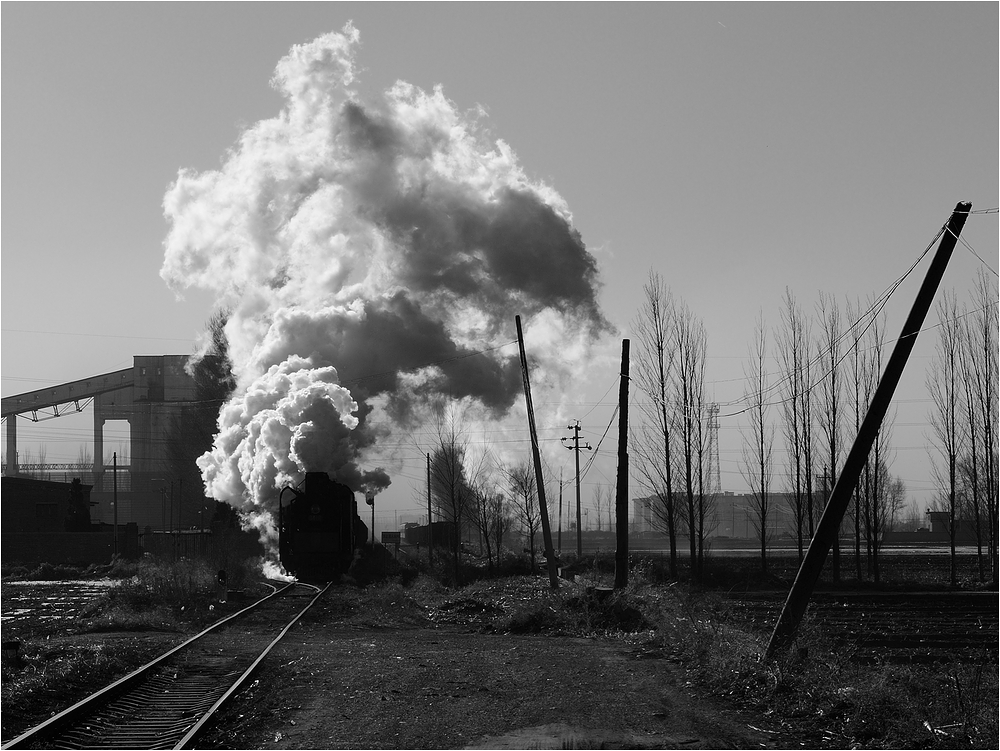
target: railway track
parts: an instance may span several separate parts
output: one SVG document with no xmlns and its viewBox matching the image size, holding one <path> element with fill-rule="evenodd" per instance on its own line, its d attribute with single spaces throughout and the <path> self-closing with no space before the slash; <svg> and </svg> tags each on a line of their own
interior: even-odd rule
<svg viewBox="0 0 1000 751">
<path fill-rule="evenodd" d="M 329 587 L 295 583 L 280 588 L 270 595 L 217 623 L 151 662 L 9 742 L 1 748 L 92 749 L 118 748 L 141 749 L 188 748 L 220 707 L 238 692 L 274 646 Z"/>
<path fill-rule="evenodd" d="M 955 661 L 979 661 L 987 657 L 996 660 L 998 648 L 998 595 L 994 592 L 825 592 L 816 594 L 810 604 L 808 615 L 814 627 L 851 652 L 852 658 L 858 662 L 932 663 Z M 727 602 L 731 615 L 763 629 L 772 628 L 784 601 L 784 593 L 756 593 L 736 596 Z"/>
</svg>

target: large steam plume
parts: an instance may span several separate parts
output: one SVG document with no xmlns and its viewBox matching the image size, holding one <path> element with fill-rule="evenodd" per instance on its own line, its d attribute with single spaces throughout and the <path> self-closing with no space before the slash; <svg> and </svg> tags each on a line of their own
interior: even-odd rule
<svg viewBox="0 0 1000 751">
<path fill-rule="evenodd" d="M 199 460 L 208 495 L 235 504 L 267 534 L 279 488 L 313 470 L 323 470 L 355 489 L 385 487 L 389 479 L 383 471 L 361 472 L 381 432 L 418 420 L 425 404 L 440 396 L 474 402 L 498 418 L 508 413 L 520 390 L 516 347 L 500 347 L 514 338 L 513 315 L 521 313 L 535 339 L 550 345 L 534 356 L 540 377 L 556 383 L 608 325 L 596 302 L 597 266 L 572 224 L 567 205 L 553 189 L 527 178 L 508 145 L 487 138 L 482 112 L 460 113 L 438 86 L 430 93 L 400 81 L 370 103 L 353 90 L 359 32 L 351 25 L 293 49 L 278 64 L 271 83 L 286 100 L 278 115 L 248 128 L 227 154 L 221 169 L 203 172 L 182 169 L 163 200 L 169 227 L 161 276 L 174 289 L 205 287 L 233 312 L 225 328 L 238 381 L 236 395 L 221 409 L 215 447 Z"/>
</svg>

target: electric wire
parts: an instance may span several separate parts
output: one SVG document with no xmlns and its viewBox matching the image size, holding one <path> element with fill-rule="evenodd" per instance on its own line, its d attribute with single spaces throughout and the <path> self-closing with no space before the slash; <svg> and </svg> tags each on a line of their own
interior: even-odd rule
<svg viewBox="0 0 1000 751">
<path fill-rule="evenodd" d="M 888 287 L 876 297 L 866 311 L 858 316 L 848 327 L 830 340 L 803 369 L 812 367 L 821 363 L 826 364 L 827 353 L 831 353 L 850 336 L 855 341 L 859 341 L 875 322 L 890 298 L 904 281 L 908 278 L 945 232 L 947 225 L 943 225 L 935 234 L 931 240 L 907 270 Z M 803 391 L 811 391 L 821 384 L 850 354 L 852 348 L 845 348 L 842 355 L 808 387 Z M 790 373 L 784 375 L 777 381 L 769 385 L 764 392 L 769 395 L 781 388 L 796 374 Z M 720 418 L 736 417 L 749 411 L 754 408 L 748 404 L 745 408 L 719 415 Z M 774 401 L 769 399 L 765 406 L 777 406 L 790 401 L 791 397 Z M 745 398 L 724 403 L 719 406 L 732 406 L 745 403 Z M 864 324 L 863 330 L 853 335 L 854 330 Z"/>
<path fill-rule="evenodd" d="M 598 443 L 584 468 L 580 474 L 581 481 L 583 480 L 596 460 L 600 452 L 600 448 L 610 429 L 619 411 L 619 405 L 616 405 L 608 424 Z"/>
<path fill-rule="evenodd" d="M 100 338 L 108 338 L 138 340 L 163 341 L 172 341 L 193 343 L 194 339 L 188 339 L 173 337 L 160 337 L 144 335 L 133 336 L 131 335 L 107 334 L 37 330 L 29 330 L 14 328 L 2 328 L 0 331 L 14 333 L 69 336 Z"/>
<path fill-rule="evenodd" d="M 1000 274 L 994 269 L 980 256 L 966 239 L 964 236 L 956 235 L 953 231 L 949 229 L 949 233 L 965 246 L 980 262 L 981 264 L 995 276 L 1000 277 Z"/>
</svg>

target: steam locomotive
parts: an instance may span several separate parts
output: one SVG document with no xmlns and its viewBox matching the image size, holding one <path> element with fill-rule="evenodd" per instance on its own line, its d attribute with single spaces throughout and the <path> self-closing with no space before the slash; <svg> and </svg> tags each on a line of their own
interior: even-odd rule
<svg viewBox="0 0 1000 751">
<path fill-rule="evenodd" d="M 281 494 L 282 499 L 289 490 L 293 496 L 290 502 L 284 504 L 279 498 L 279 557 L 282 565 L 287 572 L 302 581 L 331 581 L 346 573 L 354 560 L 356 549 L 366 541 L 368 531 L 358 514 L 354 492 L 344 485 L 331 480 L 325 472 L 309 472 L 299 487 L 286 487 Z"/>
</svg>

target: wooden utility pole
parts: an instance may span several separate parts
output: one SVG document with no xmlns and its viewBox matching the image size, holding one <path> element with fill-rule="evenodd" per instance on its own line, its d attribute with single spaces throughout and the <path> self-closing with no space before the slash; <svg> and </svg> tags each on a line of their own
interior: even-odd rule
<svg viewBox="0 0 1000 751">
<path fill-rule="evenodd" d="M 837 537 L 840 525 L 905 365 L 971 208 L 972 203 L 958 203 L 942 233 L 940 243 L 890 357 L 854 443 L 837 477 L 830 497 L 771 636 L 765 655 L 769 657 L 778 649 L 791 643 L 807 607 L 827 554 Z"/>
<path fill-rule="evenodd" d="M 556 558 L 553 549 L 551 531 L 548 517 L 544 486 L 539 449 L 530 389 L 530 382 L 525 350 L 520 315 L 515 317 L 526 406 L 534 467 L 537 493 L 543 534 L 544 553 L 546 557 L 551 589 L 559 589 Z"/>
<path fill-rule="evenodd" d="M 622 343 L 622 353 L 619 398 L 619 427 L 616 502 L 616 568 L 614 589 L 622 589 L 628 584 L 628 474 L 629 470 L 627 450 L 629 359 L 630 340 L 624 339 Z"/>
<path fill-rule="evenodd" d="M 574 431 L 573 442 L 573 446 L 566 446 L 567 449 L 574 451 L 575 455 L 575 478 L 576 500 L 577 558 L 582 558 L 582 529 L 581 506 L 581 482 L 579 461 L 580 449 L 591 450 L 590 444 L 585 444 L 582 448 L 580 445 L 579 435 L 581 428 L 579 420 L 576 420 L 574 424 L 566 427 Z M 564 438 L 560 439 L 565 441 L 570 439 Z"/>
<path fill-rule="evenodd" d="M 428 561 L 430 566 L 433 567 L 433 539 L 432 516 L 431 491 L 431 454 L 427 452 L 426 459 L 427 487 L 428 528 Z"/>
<path fill-rule="evenodd" d="M 558 513 L 557 534 L 557 549 L 561 555 L 561 529 L 562 517 L 563 495 L 563 471 L 560 466 L 559 495 Z"/>
</svg>

